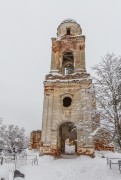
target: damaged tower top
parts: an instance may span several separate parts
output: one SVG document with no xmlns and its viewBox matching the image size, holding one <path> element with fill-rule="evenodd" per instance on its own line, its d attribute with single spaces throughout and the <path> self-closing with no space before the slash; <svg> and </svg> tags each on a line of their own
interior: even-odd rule
<svg viewBox="0 0 121 180">
<path fill-rule="evenodd" d="M 66 19 L 63 21 L 62 22 L 58 27 L 57 30 L 57 35 L 58 37 L 66 35 L 81 35 L 82 34 L 82 30 L 80 26 L 75 20 L 71 19 Z"/>
</svg>

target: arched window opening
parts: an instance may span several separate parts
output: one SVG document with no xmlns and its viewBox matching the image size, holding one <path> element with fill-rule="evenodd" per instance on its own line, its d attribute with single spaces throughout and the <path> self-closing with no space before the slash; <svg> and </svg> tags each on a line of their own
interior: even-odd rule
<svg viewBox="0 0 121 180">
<path fill-rule="evenodd" d="M 74 58 L 72 53 L 70 52 L 66 52 L 63 56 L 62 67 L 62 71 L 64 75 L 73 74 L 74 72 Z"/>
<path fill-rule="evenodd" d="M 72 101 L 73 100 L 69 97 L 65 97 L 63 100 L 63 106 L 65 107 L 69 107 L 71 105 Z"/>
<path fill-rule="evenodd" d="M 71 33 L 71 32 L 70 28 L 67 28 L 67 35 L 70 35 Z"/>
</svg>

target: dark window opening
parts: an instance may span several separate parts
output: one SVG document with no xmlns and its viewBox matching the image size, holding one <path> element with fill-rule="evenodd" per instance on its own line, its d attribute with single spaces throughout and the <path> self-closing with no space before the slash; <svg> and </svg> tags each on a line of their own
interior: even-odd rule
<svg viewBox="0 0 121 180">
<path fill-rule="evenodd" d="M 69 107 L 71 105 L 72 99 L 69 97 L 65 97 L 63 100 L 63 106 L 65 107 Z"/>
<path fill-rule="evenodd" d="M 67 35 L 70 35 L 70 28 L 67 28 Z"/>
<path fill-rule="evenodd" d="M 66 52 L 65 54 L 64 52 L 63 58 L 62 67 L 62 71 L 64 75 L 67 75 L 75 73 L 74 72 L 74 58 L 72 52 Z"/>
</svg>

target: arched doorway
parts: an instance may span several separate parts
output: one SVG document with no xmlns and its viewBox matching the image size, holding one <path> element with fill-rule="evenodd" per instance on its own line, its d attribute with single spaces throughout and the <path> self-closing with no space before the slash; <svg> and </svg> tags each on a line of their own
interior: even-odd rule
<svg viewBox="0 0 121 180">
<path fill-rule="evenodd" d="M 59 128 L 59 134 L 60 144 L 59 142 L 60 146 L 60 151 L 61 153 L 74 154 L 77 150 L 77 133 L 73 123 L 71 122 L 66 122 L 62 124 Z"/>
<path fill-rule="evenodd" d="M 62 73 L 65 75 L 73 74 L 74 72 L 74 58 L 72 52 L 66 52 L 63 54 L 62 67 Z"/>
</svg>

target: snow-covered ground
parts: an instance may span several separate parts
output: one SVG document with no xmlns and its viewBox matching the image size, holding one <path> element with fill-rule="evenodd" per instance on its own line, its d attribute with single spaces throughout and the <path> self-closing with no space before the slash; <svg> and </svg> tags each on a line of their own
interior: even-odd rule
<svg viewBox="0 0 121 180">
<path fill-rule="evenodd" d="M 112 169 L 110 170 L 109 166 L 107 164 L 106 157 L 120 157 L 121 159 L 121 154 L 110 152 L 97 152 L 95 158 L 91 158 L 86 156 L 82 156 L 72 159 L 54 159 L 53 157 L 49 156 L 42 156 L 38 157 L 39 162 L 38 166 L 36 165 L 33 166 L 29 164 L 21 167 L 19 170 L 23 173 L 25 174 L 25 180 L 121 180 L 121 176 L 117 163 L 116 165 L 112 165 Z M 12 174 L 10 174 L 10 180 L 14 180 L 12 178 Z M 16 180 L 22 180 L 22 178 L 16 178 Z M 102 158 L 102 155 L 106 156 L 104 157 L 106 158 Z"/>
<path fill-rule="evenodd" d="M 8 169 L 2 166 L 0 166 L 0 180 L 3 178 L 6 180 L 9 180 L 9 173 Z"/>
</svg>

